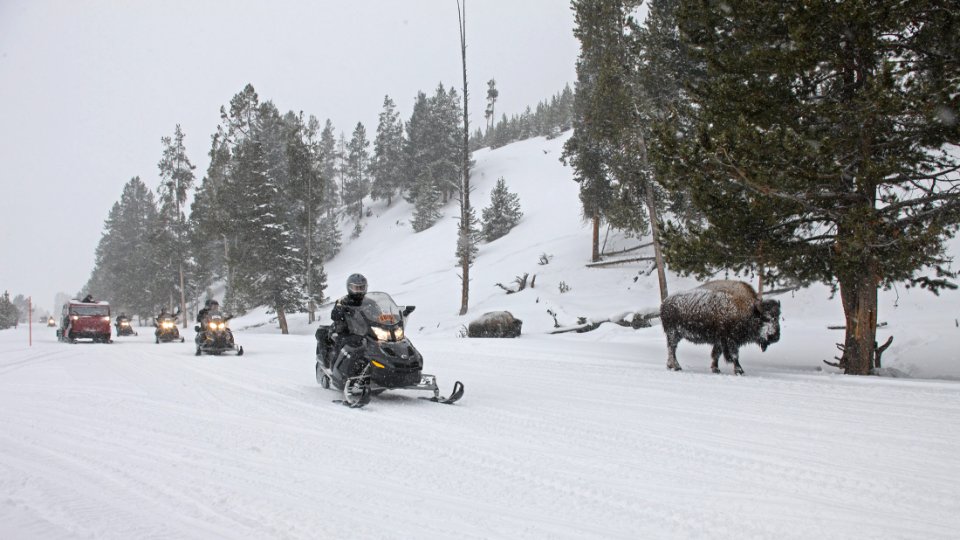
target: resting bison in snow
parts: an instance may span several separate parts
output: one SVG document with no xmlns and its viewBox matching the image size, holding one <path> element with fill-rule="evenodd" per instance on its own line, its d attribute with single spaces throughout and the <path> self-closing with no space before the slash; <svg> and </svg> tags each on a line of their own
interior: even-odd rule
<svg viewBox="0 0 960 540">
<path fill-rule="evenodd" d="M 471 322 L 468 327 L 468 337 L 482 337 L 511 338 L 518 337 L 521 333 L 522 321 L 513 317 L 511 313 L 507 311 L 496 311 L 486 313 L 477 319 Z"/>
<path fill-rule="evenodd" d="M 682 338 L 695 343 L 713 345 L 711 370 L 719 374 L 718 360 L 722 352 L 726 362 L 734 364 L 735 373 L 744 374 L 738 360 L 739 347 L 748 343 L 758 343 L 764 352 L 769 344 L 777 342 L 780 337 L 779 319 L 780 313 L 780 302 L 775 300 L 761 300 L 749 284 L 737 281 L 721 280 L 708 282 L 696 289 L 668 296 L 661 305 L 660 316 L 667 339 L 668 353 L 667 368 L 675 370 L 681 369 L 676 357 L 676 349 Z"/>
</svg>

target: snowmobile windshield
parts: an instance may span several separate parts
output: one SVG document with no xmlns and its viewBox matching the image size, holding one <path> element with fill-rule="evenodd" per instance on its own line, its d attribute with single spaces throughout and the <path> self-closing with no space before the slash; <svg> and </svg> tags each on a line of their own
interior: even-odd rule
<svg viewBox="0 0 960 540">
<path fill-rule="evenodd" d="M 366 295 L 360 308 L 361 313 L 368 323 L 376 325 L 389 326 L 394 326 L 401 322 L 402 317 L 400 308 L 387 293 L 380 292 L 369 292 Z"/>
<path fill-rule="evenodd" d="M 70 311 L 71 315 L 84 316 L 109 316 L 109 306 L 93 305 L 79 305 L 77 306 L 71 306 Z"/>
</svg>

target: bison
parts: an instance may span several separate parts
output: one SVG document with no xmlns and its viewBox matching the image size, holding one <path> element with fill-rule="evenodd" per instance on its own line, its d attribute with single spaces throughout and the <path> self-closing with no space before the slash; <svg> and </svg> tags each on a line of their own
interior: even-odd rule
<svg viewBox="0 0 960 540">
<path fill-rule="evenodd" d="M 682 339 L 701 344 L 706 343 L 713 345 L 711 370 L 719 374 L 718 360 L 722 352 L 726 362 L 733 363 L 736 374 L 744 374 L 738 359 L 739 347 L 748 343 L 758 343 L 763 350 L 780 339 L 780 302 L 775 300 L 762 300 L 750 285 L 741 281 L 719 280 L 706 283 L 696 289 L 668 296 L 661 304 L 660 315 L 668 346 L 667 368 L 678 371 L 682 369 L 676 359 L 676 348 Z"/>
<path fill-rule="evenodd" d="M 486 313 L 479 318 L 471 322 L 468 327 L 468 338 L 481 337 L 512 338 L 520 336 L 521 332 L 522 321 L 516 318 L 508 311 L 497 311 Z"/>
</svg>

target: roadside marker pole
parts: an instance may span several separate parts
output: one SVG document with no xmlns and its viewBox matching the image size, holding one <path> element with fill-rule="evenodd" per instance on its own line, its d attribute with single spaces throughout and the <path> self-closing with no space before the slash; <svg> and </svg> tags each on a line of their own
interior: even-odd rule
<svg viewBox="0 0 960 540">
<path fill-rule="evenodd" d="M 33 318 L 32 311 L 32 297 L 28 297 L 28 312 L 29 342 L 29 346 L 32 347 L 32 322 Z"/>
</svg>

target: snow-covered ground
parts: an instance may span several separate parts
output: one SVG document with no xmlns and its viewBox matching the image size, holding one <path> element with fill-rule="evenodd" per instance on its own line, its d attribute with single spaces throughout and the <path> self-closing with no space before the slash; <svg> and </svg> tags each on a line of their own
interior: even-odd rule
<svg viewBox="0 0 960 540">
<path fill-rule="evenodd" d="M 476 154 L 474 205 L 483 207 L 498 176 L 520 197 L 525 219 L 508 236 L 483 246 L 472 275 L 470 314 L 459 318 L 459 281 L 454 264 L 455 208 L 434 228 L 415 235 L 409 228 L 406 203 L 375 203 L 364 232 L 327 265 L 331 295 L 340 295 L 348 273 L 363 272 L 374 290 L 387 290 L 400 304 L 416 304 L 408 332 L 446 393 L 460 379 L 467 394 L 453 407 L 429 403 L 408 392 L 386 393 L 359 411 L 333 404 L 336 392 L 318 387 L 313 376 L 313 329 L 302 316 L 291 316 L 293 335 L 278 335 L 275 322 L 262 309 L 231 321 L 245 356 L 194 357 L 191 342 L 155 345 L 149 328 L 106 345 L 57 343 L 52 329 L 35 327 L 31 348 L 25 327 L 0 333 L 0 538 L 836 538 L 956 538 L 960 524 L 960 334 L 957 292 L 941 296 L 903 288 L 882 293 L 880 340 L 895 336 L 883 359 L 892 377 L 846 377 L 825 366 L 843 332 L 826 328 L 843 320 L 838 301 L 822 286 L 783 296 L 782 340 L 763 353 L 753 345 L 741 350 L 745 377 L 709 373 L 709 347 L 682 343 L 677 353 L 684 372 L 668 372 L 661 328 L 635 330 L 607 324 L 590 333 L 550 335 L 556 313 L 559 324 L 653 308 L 659 302 L 656 282 L 644 263 L 588 270 L 589 231 L 578 219 L 577 186 L 558 160 L 562 140 L 536 139 Z M 457 337 L 465 324 L 485 311 L 508 309 L 524 321 L 524 336 L 514 340 L 470 340 Z M 497 286 L 525 273 L 538 276 L 534 287 L 509 296 Z M 671 291 L 695 286 L 695 280 L 670 275 Z M 638 242 L 610 233 L 608 249 Z"/>
</svg>

